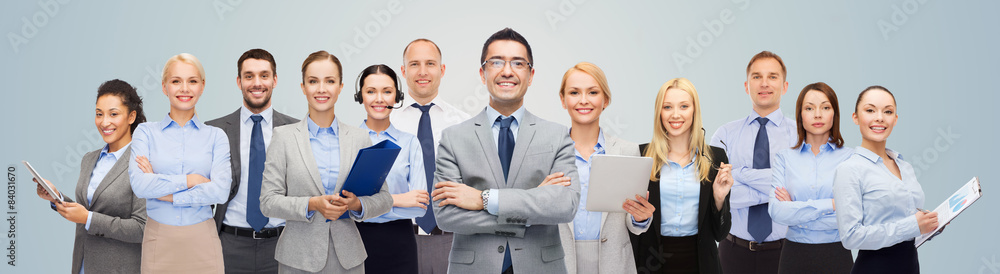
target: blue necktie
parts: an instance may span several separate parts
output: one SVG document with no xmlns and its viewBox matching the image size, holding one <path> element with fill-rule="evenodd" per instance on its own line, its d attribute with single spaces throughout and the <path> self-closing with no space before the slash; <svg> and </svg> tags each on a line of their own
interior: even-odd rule
<svg viewBox="0 0 1000 274">
<path fill-rule="evenodd" d="M 772 231 L 772 220 L 768 212 L 768 204 L 764 203 L 758 205 L 750 206 L 748 216 L 748 231 L 755 241 L 759 243 L 764 242 L 766 238 Z M 759 117 L 756 119 L 760 126 L 754 145 L 753 158 L 753 169 L 770 169 L 769 144 L 766 128 L 769 119 L 764 117 Z"/>
<path fill-rule="evenodd" d="M 264 169 L 265 155 L 265 145 L 260 122 L 263 118 L 260 114 L 255 114 L 250 117 L 254 123 L 251 133 L 249 155 L 249 164 L 247 192 L 247 205 L 246 220 L 255 231 L 260 231 L 268 223 L 269 219 L 263 215 L 260 209 L 260 195 L 262 179 L 262 173 Z"/>
<path fill-rule="evenodd" d="M 514 121 L 514 117 L 503 118 L 498 116 L 495 122 L 500 123 L 498 146 L 498 152 L 504 174 L 505 182 L 508 178 L 508 174 L 511 160 L 515 144 L 514 136 L 510 127 L 511 123 Z M 505 272 L 508 268 L 512 267 L 512 262 L 509 244 L 507 244 L 505 250 L 501 271 Z"/>
<path fill-rule="evenodd" d="M 500 123 L 498 146 L 498 152 L 502 167 L 505 180 L 507 180 L 511 160 L 515 144 L 514 136 L 510 128 L 510 126 L 514 120 L 514 117 L 510 117 L 506 118 L 498 117 L 496 121 Z"/>
<path fill-rule="evenodd" d="M 428 193 L 432 193 L 434 188 L 435 156 L 433 137 L 429 112 L 430 108 L 435 104 L 431 103 L 424 107 L 415 102 L 412 106 L 419 109 L 422 112 L 418 124 L 417 137 L 421 146 Z M 416 217 L 416 222 L 419 227 L 427 233 L 431 233 L 436 227 L 436 221 L 432 210 L 428 209 L 423 217 Z"/>
</svg>

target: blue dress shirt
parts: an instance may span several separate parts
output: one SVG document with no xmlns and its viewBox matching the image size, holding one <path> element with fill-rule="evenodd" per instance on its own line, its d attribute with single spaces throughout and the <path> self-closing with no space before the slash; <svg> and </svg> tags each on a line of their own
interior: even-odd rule
<svg viewBox="0 0 1000 274">
<path fill-rule="evenodd" d="M 196 116 L 181 126 L 166 115 L 162 121 L 142 123 L 138 126 L 133 135 L 132 146 L 132 156 L 129 162 L 129 173 L 133 192 L 137 197 L 147 199 L 147 216 L 158 222 L 174 226 L 184 226 L 196 224 L 213 218 L 211 205 L 224 203 L 228 197 L 232 179 L 228 138 L 221 129 L 203 124 Z M 198 174 L 208 178 L 210 182 L 187 188 L 187 174 Z M 153 168 L 153 173 L 143 173 L 134 159 L 139 156 L 146 156 Z M 173 194 L 173 202 L 162 201 L 157 198 Z"/>
<path fill-rule="evenodd" d="M 239 137 L 240 143 L 239 147 L 241 172 L 239 185 L 235 195 L 228 205 L 224 220 L 224 224 L 235 227 L 247 228 L 251 227 L 246 219 L 247 199 L 249 171 L 249 166 L 251 136 L 253 127 L 253 121 L 250 116 L 254 114 L 243 105 L 240 109 L 240 128 Z M 270 107 L 259 113 L 262 118 L 260 122 L 262 135 L 264 142 L 265 150 L 269 146 L 273 132 L 273 109 Z M 285 220 L 278 218 L 268 218 L 268 222 L 264 228 L 271 228 L 285 226 Z"/>
<path fill-rule="evenodd" d="M 526 109 L 522 106 L 511 114 L 510 116 L 504 116 L 490 106 L 486 106 L 486 114 L 489 119 L 488 121 L 495 121 L 497 117 L 501 117 L 503 119 L 510 117 L 514 117 L 514 121 L 511 123 L 510 127 L 516 143 L 518 136 L 519 125 L 523 118 L 525 110 Z M 499 199 L 498 197 L 499 191 L 491 188 L 488 192 L 488 198 L 489 202 L 486 208 L 487 212 L 494 215 L 498 215 L 499 205 Z M 492 133 L 494 140 L 495 148 L 499 148 L 499 133 L 500 127 L 499 123 L 493 123 L 491 127 Z"/>
<path fill-rule="evenodd" d="M 753 153 L 756 136 L 761 125 L 755 119 L 762 116 L 753 111 L 747 117 L 727 123 L 719 128 L 712 137 L 711 146 L 723 147 L 733 168 L 731 173 L 734 180 L 730 196 L 732 220 L 732 227 L 730 233 L 744 240 L 753 240 L 747 229 L 749 207 L 768 202 L 773 189 L 771 185 L 772 178 L 771 169 L 753 169 Z M 797 139 L 796 123 L 791 118 L 784 117 L 780 109 L 766 115 L 769 120 L 766 126 L 772 160 L 777 152 L 794 146 Z M 772 232 L 764 241 L 775 241 L 785 237 L 787 227 L 776 223 L 772 223 Z"/>
<path fill-rule="evenodd" d="M 876 250 L 910 240 L 921 234 L 915 217 L 916 209 L 924 206 L 924 193 L 916 178 L 912 165 L 904 161 L 902 155 L 886 148 L 887 156 L 896 161 L 902 180 L 898 178 L 886 167 L 884 160 L 873 152 L 862 147 L 857 147 L 854 153 L 838 167 L 835 174 L 833 195 L 837 202 L 837 217 L 841 239 L 845 248 L 850 249 Z"/>
<path fill-rule="evenodd" d="M 385 180 L 390 194 L 399 194 L 406 193 L 412 190 L 426 190 L 427 185 L 421 147 L 418 139 L 413 135 L 400 131 L 390 124 L 386 130 L 378 132 L 371 130 L 364 121 L 359 127 L 368 132 L 373 144 L 376 144 L 384 140 L 389 140 L 402 148 Z M 363 221 L 371 223 L 383 223 L 396 220 L 416 218 L 424 215 L 427 211 L 419 207 L 393 207 L 388 213 Z"/>
<path fill-rule="evenodd" d="M 698 179 L 699 172 L 697 164 L 693 161 L 682 167 L 678 163 L 668 160 L 662 166 L 659 174 L 661 217 L 660 235 L 664 236 L 679 237 L 696 235 L 698 231 L 699 202 L 701 185 Z M 695 152 L 690 155 L 697 155 Z"/>
<path fill-rule="evenodd" d="M 804 144 L 798 149 L 787 149 L 777 153 L 772 160 L 771 167 L 773 178 L 772 186 L 775 190 L 780 187 L 786 188 L 793 201 L 777 201 L 773 190 L 770 194 L 769 212 L 774 222 L 788 226 L 787 239 L 798 243 L 817 244 L 839 242 L 840 238 L 838 233 L 836 216 L 833 206 L 833 180 L 836 167 L 853 153 L 853 148 L 837 148 L 831 143 L 826 143 L 820 147 L 819 155 L 814 155 L 810 144 Z"/>
<path fill-rule="evenodd" d="M 341 195 L 335 192 L 341 169 L 340 160 L 339 125 L 336 116 L 330 127 L 322 128 L 315 123 L 310 117 L 306 117 L 309 134 L 310 146 L 316 161 L 321 180 L 325 190 L 325 195 Z M 311 218 L 315 213 L 315 211 L 307 211 L 307 218 Z M 363 216 L 358 212 L 348 210 L 352 215 L 359 216 Z"/>
</svg>

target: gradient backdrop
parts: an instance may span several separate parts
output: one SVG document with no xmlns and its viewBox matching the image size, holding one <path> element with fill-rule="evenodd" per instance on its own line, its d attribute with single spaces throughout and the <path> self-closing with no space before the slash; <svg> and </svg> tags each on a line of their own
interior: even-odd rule
<svg viewBox="0 0 1000 274">
<path fill-rule="evenodd" d="M 428 38 L 440 45 L 447 68 L 439 96 L 471 114 L 479 113 L 489 99 L 478 73 L 480 50 L 489 34 L 508 26 L 525 35 L 534 50 L 536 74 L 525 100 L 525 107 L 540 117 L 569 125 L 569 117 L 558 101 L 558 86 L 564 71 L 579 61 L 590 61 L 605 69 L 614 97 L 601 122 L 605 132 L 635 142 L 648 142 L 653 129 L 653 99 L 660 85 L 670 78 L 688 77 L 699 90 L 709 137 L 723 123 L 746 116 L 752 107 L 743 87 L 747 62 L 757 52 L 768 49 L 782 56 L 788 68 L 789 92 L 783 98 L 782 112 L 793 117 L 795 97 L 804 85 L 822 80 L 838 91 L 842 113 L 842 131 L 849 147 L 860 145 L 859 128 L 849 119 L 857 95 L 866 85 L 883 84 L 897 95 L 899 121 L 887 146 L 902 153 L 913 164 L 926 194 L 927 208 L 934 207 L 973 176 L 980 176 L 986 196 L 937 238 L 918 249 L 925 273 L 1000 273 L 1000 236 L 995 231 L 998 225 L 994 162 L 998 93 L 988 91 L 998 74 L 1000 39 L 997 34 L 999 2 L 906 0 L 868 1 L 759 1 L 755 0 L 630 2 L 589 0 L 485 2 L 392 0 L 292 3 L 235 0 L 94 2 L 58 0 L 8 2 L 0 12 L 0 28 L 8 42 L 0 44 L 5 122 L 0 163 L 16 169 L 15 215 L 16 238 L 16 266 L 1 265 L 2 273 L 58 273 L 70 269 L 74 225 L 54 213 L 34 193 L 35 186 L 20 161 L 29 160 L 62 190 L 75 189 L 82 154 L 103 147 L 92 119 L 97 86 L 117 77 L 139 87 L 149 120 L 161 120 L 169 108 L 159 84 L 162 65 L 171 56 L 185 51 L 199 57 L 207 71 L 207 88 L 197 107 L 200 119 L 206 121 L 234 111 L 242 102 L 236 83 L 236 60 L 244 50 L 260 47 L 272 52 L 278 62 L 278 83 L 272 99 L 275 110 L 304 118 L 307 106 L 299 86 L 301 61 L 311 52 L 324 49 L 342 58 L 347 81 L 336 112 L 348 124 L 359 124 L 366 114 L 351 98 L 353 79 L 367 65 L 384 63 L 398 69 L 404 45 L 415 38 Z M 10 239 L 0 235 L 7 256 Z"/>
</svg>

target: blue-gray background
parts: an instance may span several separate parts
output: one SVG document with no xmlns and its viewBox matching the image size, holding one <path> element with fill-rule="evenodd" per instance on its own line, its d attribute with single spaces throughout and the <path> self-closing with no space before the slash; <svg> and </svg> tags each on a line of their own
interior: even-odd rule
<svg viewBox="0 0 1000 274">
<path fill-rule="evenodd" d="M 997 10 L 1000 2 L 912 0 L 870 1 L 680 1 L 630 2 L 589 0 L 484 2 L 476 1 L 447 2 L 399 0 L 276 3 L 257 1 L 137 1 L 110 3 L 57 0 L 7 2 L 0 13 L 0 28 L 9 43 L 0 43 L 5 123 L 0 163 L 17 168 L 17 267 L 3 266 L 3 273 L 55 273 L 69 270 L 74 226 L 56 214 L 33 193 L 35 187 L 20 160 L 28 160 L 63 190 L 75 189 L 81 155 L 104 146 L 92 122 L 96 88 L 105 80 L 120 78 L 140 88 L 149 120 L 161 120 L 169 108 L 158 84 L 162 66 L 170 56 L 186 51 L 200 58 L 207 72 L 207 86 L 197 108 L 202 121 L 218 117 L 238 109 L 242 99 L 235 82 L 236 60 L 245 49 L 267 48 L 277 59 L 279 76 L 273 99 L 275 109 L 299 118 L 306 114 L 306 104 L 298 86 L 301 62 L 308 53 L 324 49 L 342 58 L 347 82 L 336 112 L 347 123 L 361 123 L 365 111 L 351 99 L 351 80 L 367 65 L 384 63 L 398 69 L 405 43 L 422 37 L 434 40 L 443 49 L 446 68 L 440 96 L 472 115 L 481 110 L 489 99 L 477 71 L 482 44 L 491 33 L 508 26 L 522 33 L 533 46 L 536 74 L 525 100 L 526 108 L 543 118 L 569 124 L 568 114 L 560 106 L 557 93 L 562 74 L 575 63 L 589 60 L 605 69 L 614 97 L 601 122 L 605 131 L 635 142 L 649 141 L 653 119 L 652 100 L 662 82 L 675 77 L 687 77 L 698 87 L 709 136 L 723 123 L 743 117 L 751 111 L 750 101 L 743 89 L 747 60 L 762 49 L 781 54 L 788 68 L 789 93 L 783 99 L 783 113 L 793 115 L 795 98 L 804 85 L 823 80 L 840 94 L 843 134 L 849 147 L 860 145 L 858 127 L 849 120 L 857 94 L 866 86 L 880 83 L 896 93 L 899 121 L 887 146 L 901 152 L 913 164 L 926 193 L 927 207 L 933 207 L 973 176 L 980 176 L 987 196 L 948 228 L 946 233 L 919 249 L 925 273 L 1000 273 L 996 208 L 993 162 L 998 94 L 992 91 L 1000 62 Z"/>
</svg>

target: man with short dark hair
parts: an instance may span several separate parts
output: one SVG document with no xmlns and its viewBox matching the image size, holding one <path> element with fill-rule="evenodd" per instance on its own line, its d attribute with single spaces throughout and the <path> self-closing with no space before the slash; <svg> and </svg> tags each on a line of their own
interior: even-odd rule
<svg viewBox="0 0 1000 274">
<path fill-rule="evenodd" d="M 783 115 L 780 109 L 780 97 L 787 92 L 786 67 L 779 56 L 767 50 L 755 55 L 748 64 L 745 91 L 751 98 L 753 110 L 748 116 L 721 126 L 712 137 L 711 145 L 724 148 L 732 166 L 732 176 L 734 180 L 730 196 L 732 219 L 731 233 L 719 245 L 719 255 L 723 273 L 777 273 L 782 244 L 787 228 L 772 221 L 768 212 L 768 202 L 772 189 L 771 180 L 770 160 L 778 151 L 794 146 L 797 136 L 795 121 Z"/>
<path fill-rule="evenodd" d="M 492 35 L 483 46 L 480 75 L 490 94 L 489 104 L 479 115 L 443 131 L 437 155 L 433 209 L 439 226 L 442 230 L 455 232 L 450 259 L 449 273 L 567 273 L 557 224 L 573 221 L 580 197 L 573 142 L 564 126 L 536 117 L 523 107 L 523 99 L 533 76 L 531 48 L 524 37 L 507 27 Z M 555 185 L 539 186 L 546 177 L 561 172 L 571 180 L 569 186 Z"/>
<path fill-rule="evenodd" d="M 227 202 L 216 206 L 214 218 L 220 233 L 226 273 L 277 273 L 278 265 L 274 255 L 278 238 L 283 230 L 285 221 L 277 218 L 267 218 L 260 212 L 259 201 L 266 149 L 271 141 L 272 128 L 299 121 L 272 109 L 270 99 L 277 80 L 276 71 L 276 64 L 271 54 L 263 49 L 252 49 L 245 52 L 238 60 L 237 84 L 242 92 L 243 106 L 231 114 L 206 122 L 206 124 L 221 128 L 229 138 L 233 179 Z"/>
</svg>

